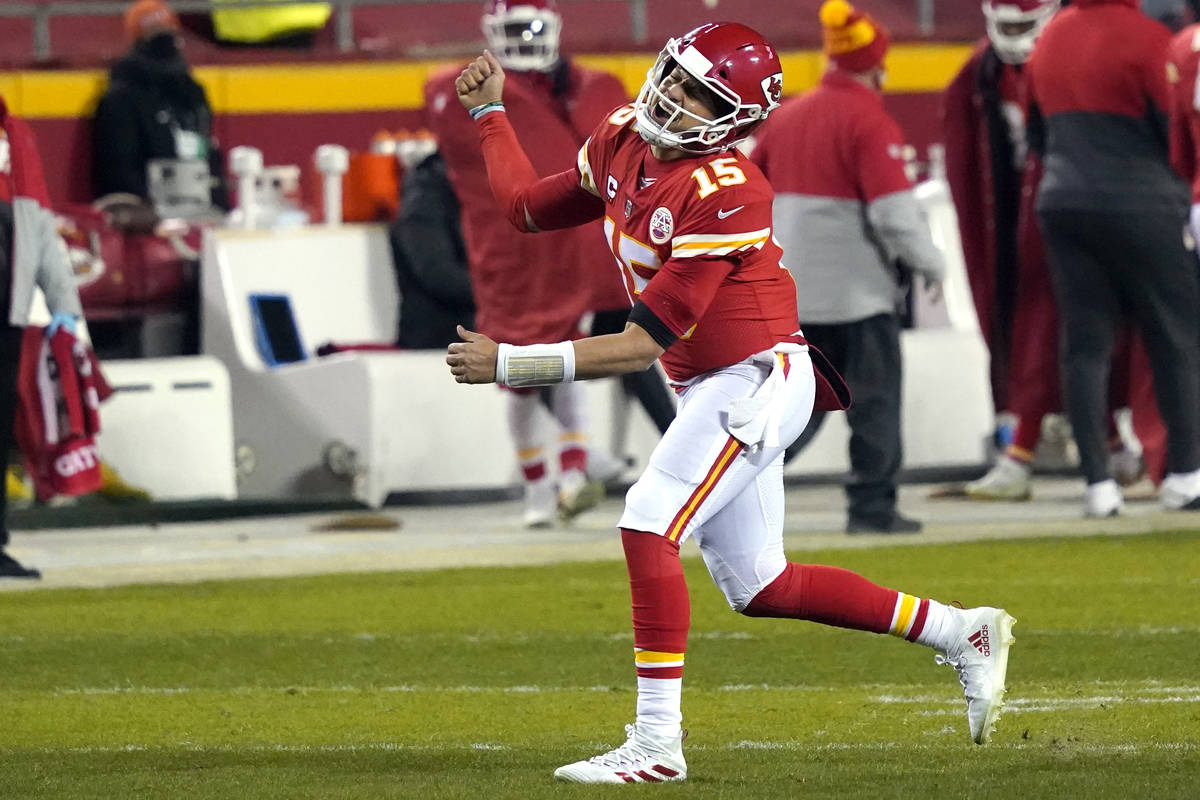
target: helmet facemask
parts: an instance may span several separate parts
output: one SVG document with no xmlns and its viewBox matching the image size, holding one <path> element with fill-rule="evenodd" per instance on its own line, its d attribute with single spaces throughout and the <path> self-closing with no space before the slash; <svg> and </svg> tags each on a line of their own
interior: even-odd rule
<svg viewBox="0 0 1200 800">
<path fill-rule="evenodd" d="M 553 10 L 532 5 L 515 5 L 497 13 L 483 14 L 482 27 L 490 48 L 504 68 L 518 71 L 550 71 L 559 62 L 559 48 L 562 23 L 560 15 Z"/>
<path fill-rule="evenodd" d="M 653 145 L 686 151 L 698 155 L 718 152 L 730 148 L 745 135 L 731 142 L 730 137 L 737 127 L 760 119 L 766 115 L 760 105 L 743 105 L 741 97 L 722 82 L 705 76 L 712 68 L 712 63 L 694 47 L 679 49 L 681 39 L 670 39 L 651 68 L 634 104 L 637 129 L 644 140 Z M 689 91 L 693 96 L 700 95 L 716 117 L 710 120 L 691 113 L 670 98 L 663 89 L 678 66 L 694 84 Z M 680 119 L 695 123 L 682 130 L 670 130 Z"/>
<path fill-rule="evenodd" d="M 1001 61 L 1008 64 L 1020 65 L 1027 61 L 1039 35 L 1059 8 L 1059 3 L 1055 0 L 1035 4 L 1029 8 L 1022 8 L 1032 4 L 998 0 L 986 0 L 983 4 L 988 38 Z"/>
</svg>

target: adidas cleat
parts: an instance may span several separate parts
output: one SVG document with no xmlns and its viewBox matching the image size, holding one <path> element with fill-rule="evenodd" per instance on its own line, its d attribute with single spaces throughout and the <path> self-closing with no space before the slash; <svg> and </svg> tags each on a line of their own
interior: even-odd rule
<svg viewBox="0 0 1200 800">
<path fill-rule="evenodd" d="M 1014 640 L 1011 629 L 1016 620 L 1003 609 L 981 607 L 958 612 L 961 619 L 960 628 L 947 649 L 935 658 L 936 663 L 954 666 L 964 690 L 971 736 L 976 744 L 986 744 L 1003 709 L 1006 690 L 1005 682 L 1009 649 Z"/>
<path fill-rule="evenodd" d="M 631 724 L 626 726 L 627 740 L 623 745 L 607 753 L 558 768 L 553 775 L 556 780 L 567 782 L 601 784 L 677 782 L 686 780 L 686 764 L 682 751 L 682 742 L 686 735 L 686 731 L 669 738 L 662 738 L 644 734 Z"/>
</svg>

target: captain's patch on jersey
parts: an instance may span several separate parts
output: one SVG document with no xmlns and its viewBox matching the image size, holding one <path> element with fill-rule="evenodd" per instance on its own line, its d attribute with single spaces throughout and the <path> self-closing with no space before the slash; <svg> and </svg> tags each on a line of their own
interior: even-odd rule
<svg viewBox="0 0 1200 800">
<path fill-rule="evenodd" d="M 651 240 L 656 244 L 662 244 L 670 240 L 674 230 L 674 222 L 670 210 L 663 206 L 656 208 L 651 217 L 649 226 Z"/>
</svg>

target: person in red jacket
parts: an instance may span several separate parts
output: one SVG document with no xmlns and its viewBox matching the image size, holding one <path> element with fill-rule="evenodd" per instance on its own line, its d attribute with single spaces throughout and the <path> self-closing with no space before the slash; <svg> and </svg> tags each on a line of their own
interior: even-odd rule
<svg viewBox="0 0 1200 800">
<path fill-rule="evenodd" d="M 1194 240 L 1200 241 L 1200 107 L 1197 96 L 1197 83 L 1200 72 L 1200 23 L 1195 23 L 1180 30 L 1171 40 L 1168 53 L 1168 77 L 1171 87 L 1171 100 L 1169 110 L 1169 156 L 1172 167 L 1188 182 L 1191 192 L 1191 206 L 1189 225 Z"/>
<path fill-rule="evenodd" d="M 0 453 L 6 466 L 13 439 L 18 398 L 17 383 L 23 334 L 28 323 L 36 286 L 42 289 L 52 316 L 46 336 L 53 336 L 61 327 L 73 332 L 82 312 L 74 276 L 50 209 L 41 161 L 32 132 L 26 123 L 9 113 L 4 100 L 0 96 L 0 320 Z M 0 578 L 41 578 L 40 571 L 22 565 L 6 551 L 9 540 L 6 518 L 7 492 L 0 494 Z"/>
<path fill-rule="evenodd" d="M 534 346 L 512 346 L 460 327 L 461 342 L 449 346 L 446 361 L 457 383 L 541 386 L 619 375 L 660 362 L 680 394 L 680 409 L 629 494 L 619 523 L 631 590 L 637 687 L 636 716 L 624 744 L 604 754 L 558 768 L 556 780 L 611 784 L 682 781 L 687 778 L 680 699 L 691 607 L 678 549 L 694 535 L 706 565 L 732 609 L 748 616 L 800 619 L 902 637 L 943 651 L 937 662 L 954 665 L 964 688 L 972 739 L 985 743 L 1001 706 L 1013 619 L 1001 608 L 962 610 L 879 586 L 848 570 L 787 562 L 783 548 L 783 451 L 807 425 L 813 410 L 845 409 L 850 397 L 839 375 L 805 339 L 797 318 L 796 287 L 772 231 L 772 188 L 756 165 L 735 148 L 778 108 L 784 80 L 776 51 L 759 33 L 736 23 L 709 23 L 666 43 L 633 105 L 614 109 L 561 172 L 539 179 L 508 119 L 505 73 L 489 52 L 469 65 L 455 82 L 460 101 L 475 120 L 500 217 L 528 234 L 603 221 L 608 248 L 621 265 L 635 305 L 622 332 Z"/>
<path fill-rule="evenodd" d="M 848 503 L 847 533 L 903 533 L 920 531 L 921 524 L 898 513 L 896 477 L 902 462 L 901 423 L 901 363 L 899 308 L 901 285 L 914 272 L 928 283 L 940 283 L 945 268 L 904 168 L 901 129 L 884 108 L 880 90 L 889 38 L 883 28 L 842 0 L 830 0 L 819 11 L 829 66 L 817 88 L 784 104 L 755 138 L 751 157 L 775 188 L 774 226 L 784 251 L 784 261 L 796 276 L 799 314 L 807 339 L 823 351 L 848 382 L 855 401 L 847 416 L 851 432 L 849 451 L 852 474 L 846 488 Z M 790 459 L 808 443 L 821 425 L 818 415 L 787 452 Z"/>
<path fill-rule="evenodd" d="M 1028 72 L 1023 68 L 1039 35 L 1059 7 L 1059 0 L 984 0 L 987 36 L 949 85 L 943 99 L 946 175 L 956 209 L 964 258 L 981 332 L 991 354 L 991 376 L 994 407 L 1017 417 L 1012 439 L 987 475 L 966 485 L 967 496 L 983 499 L 1024 500 L 1030 498 L 1030 464 L 1040 436 L 1043 415 L 1060 409 L 1056 343 L 1058 322 L 1043 245 L 1033 214 L 1033 193 L 1041 172 L 1040 162 L 1028 153 L 1027 122 L 1029 107 Z"/>
<path fill-rule="evenodd" d="M 522 237 L 494 213 L 479 144 L 455 95 L 454 83 L 459 70 L 443 70 L 431 76 L 425 87 L 429 129 L 435 134 L 460 209 L 478 329 L 493 337 L 528 345 L 578 337 L 585 314 L 597 310 L 596 293 L 623 292 L 617 268 L 610 257 L 593 247 L 603 232 L 599 225 L 557 232 L 544 237 Z M 552 0 L 489 0 L 482 22 L 490 46 L 511 73 L 508 99 L 511 118 L 539 173 L 547 174 L 565 159 L 573 156 L 597 122 L 613 107 L 628 100 L 623 86 L 614 75 L 580 66 L 559 55 L 561 19 Z M 556 511 L 569 518 L 602 499 L 603 485 L 586 479 L 586 400 L 581 386 L 565 385 L 541 392 L 526 390 L 507 390 L 507 420 L 526 486 L 525 523 L 533 528 L 551 525 Z M 560 430 L 558 487 L 552 482 L 543 441 L 543 401 L 551 410 Z"/>
<path fill-rule="evenodd" d="M 1160 499 L 1167 509 L 1200 507 L 1200 295 L 1200 280 L 1194 255 L 1185 246 L 1183 235 L 1188 209 L 1188 189 L 1168 164 L 1167 111 L 1171 105 L 1167 69 L 1170 30 L 1139 12 L 1137 0 L 1075 0 L 1046 26 L 1028 63 L 1034 99 L 1046 135 L 1033 138 L 1044 150 L 1044 170 L 1035 208 L 1050 258 L 1054 288 L 1065 337 L 1062 359 L 1066 403 L 1087 484 L 1085 513 L 1094 517 L 1119 513 L 1124 498 L 1107 465 L 1108 380 L 1115 337 L 1122 318 L 1129 314 L 1140 332 L 1153 372 L 1153 387 L 1168 434 L 1167 473 L 1160 487 Z"/>
</svg>

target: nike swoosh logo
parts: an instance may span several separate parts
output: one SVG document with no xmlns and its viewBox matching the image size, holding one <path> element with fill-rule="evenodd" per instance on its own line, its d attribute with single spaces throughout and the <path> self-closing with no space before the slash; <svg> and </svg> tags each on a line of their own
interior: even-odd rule
<svg viewBox="0 0 1200 800">
<path fill-rule="evenodd" d="M 744 208 L 744 205 L 728 210 L 718 210 L 717 215 L 718 219 L 725 219 L 739 211 Z"/>
</svg>

